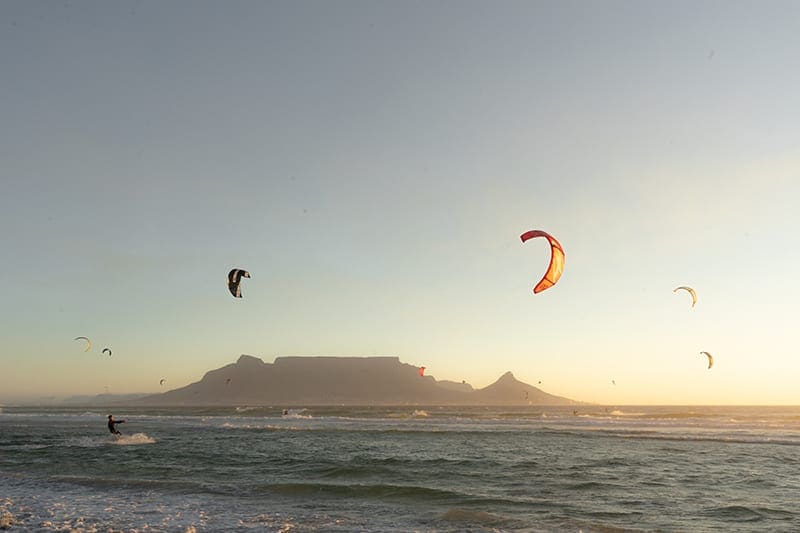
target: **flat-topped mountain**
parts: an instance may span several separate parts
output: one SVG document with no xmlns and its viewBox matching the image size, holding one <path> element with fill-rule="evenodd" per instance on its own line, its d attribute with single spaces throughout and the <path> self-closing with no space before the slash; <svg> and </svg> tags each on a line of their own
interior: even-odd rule
<svg viewBox="0 0 800 533">
<path fill-rule="evenodd" d="M 126 403 L 156 405 L 385 405 L 565 405 L 579 403 L 569 399 L 548 394 L 537 388 L 519 381 L 508 371 L 497 382 L 482 389 L 476 389 L 464 382 L 438 381 L 431 376 L 420 376 L 418 367 L 400 362 L 399 357 L 277 357 L 272 365 L 250 355 L 241 355 L 237 362 L 206 373 L 200 381 L 175 390 L 142 398 Z"/>
</svg>

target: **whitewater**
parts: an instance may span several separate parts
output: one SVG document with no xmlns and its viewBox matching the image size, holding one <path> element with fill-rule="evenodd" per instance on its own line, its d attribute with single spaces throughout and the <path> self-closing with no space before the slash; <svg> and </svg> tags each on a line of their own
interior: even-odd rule
<svg viewBox="0 0 800 533">
<path fill-rule="evenodd" d="M 194 408 L 116 408 L 4 407 L 0 415 L 0 527 L 12 531 L 375 531 L 586 531 L 800 531 L 800 514 L 796 496 L 800 489 L 800 407 L 579 406 L 575 407 L 442 407 L 428 406 L 362 407 L 245 406 Z M 127 419 L 120 440 L 109 434 L 104 424 L 108 414 Z"/>
</svg>

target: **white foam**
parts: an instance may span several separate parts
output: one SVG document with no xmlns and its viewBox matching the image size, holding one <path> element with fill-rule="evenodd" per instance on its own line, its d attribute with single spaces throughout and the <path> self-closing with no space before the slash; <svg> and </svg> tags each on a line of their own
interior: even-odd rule
<svg viewBox="0 0 800 533">
<path fill-rule="evenodd" d="M 16 521 L 14 517 L 10 512 L 4 510 L 0 515 L 0 529 L 9 529 Z"/>
<path fill-rule="evenodd" d="M 619 410 L 613 410 L 609 413 L 614 416 L 644 416 L 645 414 L 646 413 L 640 412 L 626 412 Z"/>
<path fill-rule="evenodd" d="M 144 433 L 138 433 L 130 435 L 121 435 L 114 439 L 113 444 L 122 445 L 128 445 L 151 444 L 155 443 L 157 441 L 155 439 L 149 436 Z"/>
</svg>

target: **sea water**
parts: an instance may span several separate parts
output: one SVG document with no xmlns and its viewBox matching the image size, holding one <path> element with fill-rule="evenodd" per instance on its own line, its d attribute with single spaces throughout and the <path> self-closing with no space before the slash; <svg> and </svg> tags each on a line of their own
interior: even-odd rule
<svg viewBox="0 0 800 533">
<path fill-rule="evenodd" d="M 240 406 L 227 408 L 57 408 L 5 407 L 0 416 L 0 526 L 13 531 L 521 531 L 800 531 L 800 408 L 790 407 L 422 407 L 317 407 L 297 408 Z M 105 428 L 108 413 L 128 421 L 118 427 L 124 435 L 116 440 Z"/>
</svg>

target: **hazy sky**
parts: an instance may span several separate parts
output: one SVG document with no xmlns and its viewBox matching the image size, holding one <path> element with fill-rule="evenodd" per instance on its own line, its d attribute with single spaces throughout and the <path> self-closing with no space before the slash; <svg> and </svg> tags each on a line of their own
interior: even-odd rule
<svg viewBox="0 0 800 533">
<path fill-rule="evenodd" d="M 506 371 L 551 393 L 598 403 L 799 404 L 800 359 L 797 304 L 800 291 L 800 2 L 527 2 L 413 1 L 52 2 L 11 0 L 0 3 L 0 295 L 0 402 L 73 394 L 156 392 L 161 377 L 177 388 L 247 352 L 270 362 L 278 355 L 395 355 L 437 377 L 486 386 Z M 531 228 L 556 235 L 566 250 L 566 268 L 558 285 L 537 295 L 530 292 L 548 265 L 549 249 L 543 238 L 521 243 L 518 236 Z M 233 266 L 250 270 L 238 301 L 227 292 L 225 275 Z M 700 299 L 692 310 L 689 295 L 671 290 L 684 284 L 694 286 Z M 92 337 L 94 348 L 86 354 L 74 336 Z M 711 371 L 700 351 L 715 354 Z"/>
</svg>

